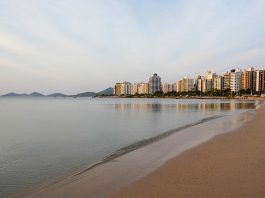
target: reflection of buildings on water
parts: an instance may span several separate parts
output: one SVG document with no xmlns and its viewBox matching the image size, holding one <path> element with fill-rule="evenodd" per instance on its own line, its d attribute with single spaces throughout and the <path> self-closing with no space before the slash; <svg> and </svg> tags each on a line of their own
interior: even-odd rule
<svg viewBox="0 0 265 198">
<path fill-rule="evenodd" d="M 153 103 L 147 103 L 127 104 L 128 103 L 120 104 L 114 104 L 114 109 L 117 110 L 128 110 L 145 111 L 149 111 L 158 112 L 162 110 L 171 110 L 175 109 L 178 111 L 190 111 L 194 110 L 203 112 L 206 111 L 234 111 L 240 109 L 253 109 L 254 107 L 254 103 L 247 103 L 249 102 L 243 103 L 235 101 L 230 101 L 232 102 L 216 103 L 209 103 L 205 102 L 193 103 L 186 104 L 188 103 L 165 104 Z"/>
<path fill-rule="evenodd" d="M 114 104 L 114 109 L 117 110 L 129 110 L 146 111 L 150 111 L 159 112 L 161 110 L 163 105 L 161 104 L 149 104 L 143 103 L 139 103 L 137 104 Z"/>
</svg>

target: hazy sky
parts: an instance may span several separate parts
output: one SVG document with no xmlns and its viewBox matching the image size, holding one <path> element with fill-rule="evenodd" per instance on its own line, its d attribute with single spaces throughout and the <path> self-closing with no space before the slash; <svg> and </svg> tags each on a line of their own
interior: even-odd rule
<svg viewBox="0 0 265 198">
<path fill-rule="evenodd" d="M 0 0 L 0 95 L 12 91 L 21 93 L 26 92 L 39 91 L 43 93 L 62 92 L 69 94 L 86 91 L 98 91 L 113 85 L 117 81 L 123 81 L 128 80 L 132 82 L 146 81 L 154 72 L 158 72 L 164 82 L 173 82 L 181 77 L 186 75 L 193 77 L 198 74 L 203 74 L 210 69 L 218 73 L 222 73 L 234 67 L 243 67 L 255 66 L 261 69 L 265 64 L 265 0 L 259 0 L 174 0 L 44 0 Z"/>
</svg>

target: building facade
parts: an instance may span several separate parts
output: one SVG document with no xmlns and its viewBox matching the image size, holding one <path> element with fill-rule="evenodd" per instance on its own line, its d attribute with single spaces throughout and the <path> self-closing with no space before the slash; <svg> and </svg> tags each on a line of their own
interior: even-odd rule
<svg viewBox="0 0 265 198">
<path fill-rule="evenodd" d="M 163 83 L 162 89 L 163 93 L 168 93 L 173 91 L 173 85 L 168 83 Z"/>
<path fill-rule="evenodd" d="M 198 85 L 199 86 L 199 80 L 201 80 L 201 76 L 199 75 L 196 77 L 194 81 L 196 81 L 194 82 L 194 88 L 196 91 L 199 91 Z M 201 81 L 200 81 L 201 82 Z"/>
<path fill-rule="evenodd" d="M 176 83 L 176 92 L 181 92 L 181 86 L 182 82 L 183 81 L 180 80 L 176 81 L 175 85 Z"/>
<path fill-rule="evenodd" d="M 138 89 L 138 93 L 141 94 L 149 94 L 149 83 L 141 82 L 140 84 L 139 82 Z"/>
<path fill-rule="evenodd" d="M 123 95 L 122 94 L 122 83 L 116 83 L 114 87 L 114 95 L 119 96 Z"/>
<path fill-rule="evenodd" d="M 219 75 L 215 77 L 214 80 L 214 88 L 213 86 L 214 90 L 220 90 L 218 91 L 224 90 L 224 77 Z"/>
<path fill-rule="evenodd" d="M 216 74 L 211 72 L 212 71 L 207 71 L 206 76 L 206 91 L 212 91 L 214 87 L 214 80 L 216 76 Z"/>
<path fill-rule="evenodd" d="M 149 79 L 149 92 L 150 94 L 154 94 L 154 93 L 162 91 L 162 86 L 161 79 L 156 73 L 151 77 Z"/>
<path fill-rule="evenodd" d="M 176 92 L 176 83 L 173 83 L 172 86 L 172 92 Z"/>
<path fill-rule="evenodd" d="M 201 76 L 199 79 L 198 77 L 196 84 L 195 82 L 196 86 L 196 90 L 200 92 L 202 92 L 202 80 L 203 80 Z"/>
<path fill-rule="evenodd" d="M 243 71 L 242 74 L 241 85 L 241 89 L 248 90 L 252 90 L 250 91 L 256 90 L 256 71 L 255 73 L 254 68 L 250 68 L 248 69 Z"/>
<path fill-rule="evenodd" d="M 138 83 L 133 83 L 131 89 L 131 95 L 134 95 L 138 93 Z"/>
<path fill-rule="evenodd" d="M 182 78 L 181 83 L 181 92 L 186 92 L 195 90 L 194 89 L 194 80 L 187 77 L 183 77 L 185 78 Z"/>
<path fill-rule="evenodd" d="M 122 95 L 132 95 L 132 84 L 129 82 L 126 81 L 122 83 Z"/>
<path fill-rule="evenodd" d="M 230 90 L 233 92 L 239 92 L 241 90 L 241 86 L 242 82 L 241 83 L 242 75 L 242 71 L 239 69 L 232 69 L 230 75 Z"/>
<path fill-rule="evenodd" d="M 264 93 L 265 89 L 265 70 L 257 70 L 255 73 L 256 79 L 255 83 L 256 81 L 255 91 L 259 93 L 259 94 Z"/>
</svg>

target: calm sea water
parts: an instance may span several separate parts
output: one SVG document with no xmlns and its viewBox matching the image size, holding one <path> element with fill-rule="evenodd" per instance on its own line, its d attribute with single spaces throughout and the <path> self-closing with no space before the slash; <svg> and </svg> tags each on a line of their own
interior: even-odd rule
<svg viewBox="0 0 265 198">
<path fill-rule="evenodd" d="M 80 167 L 94 163 L 109 155 L 119 149 L 146 138 L 153 137 L 169 130 L 183 126 L 211 116 L 235 114 L 254 108 L 254 102 L 239 101 L 233 100 L 186 100 L 164 99 L 98 99 L 84 98 L 80 99 L 64 98 L 0 98 L 0 197 L 6 197 L 11 194 L 38 183 L 57 176 L 65 174 L 70 171 L 78 170 Z"/>
</svg>

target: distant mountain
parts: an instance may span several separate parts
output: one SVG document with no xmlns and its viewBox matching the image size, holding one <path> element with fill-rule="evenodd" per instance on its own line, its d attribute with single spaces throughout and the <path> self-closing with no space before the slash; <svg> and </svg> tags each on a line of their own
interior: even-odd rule
<svg viewBox="0 0 265 198">
<path fill-rule="evenodd" d="M 81 93 L 74 95 L 71 96 L 73 97 L 92 97 L 96 96 L 96 93 L 94 92 L 83 92 L 85 93 Z"/>
<path fill-rule="evenodd" d="M 22 93 L 24 94 L 13 93 L 15 92 L 11 92 L 9 93 L 1 96 L 4 97 L 44 97 L 44 95 L 40 93 L 36 92 L 30 93 L 32 94 L 28 94 Z"/>
<path fill-rule="evenodd" d="M 52 94 L 46 96 L 48 97 L 67 97 L 67 95 L 60 93 L 54 93 Z"/>
<path fill-rule="evenodd" d="M 97 93 L 97 95 L 113 95 L 114 89 L 111 87 L 108 88 L 103 90 Z"/>
<path fill-rule="evenodd" d="M 30 94 L 27 96 L 36 97 L 43 97 L 44 95 L 38 92 L 34 92 Z"/>
<path fill-rule="evenodd" d="M 99 96 L 104 96 L 113 95 L 114 88 L 110 87 L 108 88 L 96 93 L 97 92 L 86 92 L 80 93 L 73 95 L 66 95 L 62 93 L 56 93 L 50 94 L 46 96 L 38 92 L 34 92 L 30 94 L 24 94 L 26 93 L 20 94 L 12 92 L 11 92 L 7 94 L 3 95 L 3 97 L 94 97 L 98 95 Z"/>
<path fill-rule="evenodd" d="M 28 96 L 28 95 L 24 93 L 25 94 L 19 94 L 12 92 L 9 93 L 1 96 L 6 97 L 15 97 Z"/>
</svg>

